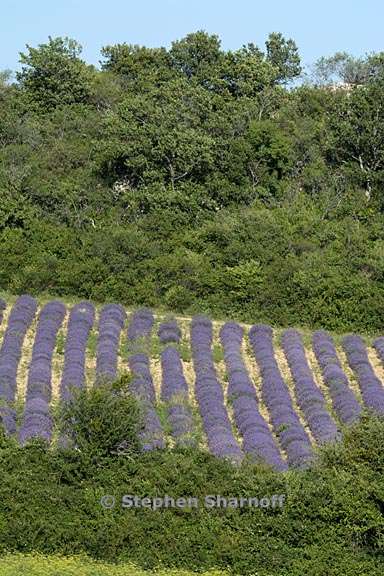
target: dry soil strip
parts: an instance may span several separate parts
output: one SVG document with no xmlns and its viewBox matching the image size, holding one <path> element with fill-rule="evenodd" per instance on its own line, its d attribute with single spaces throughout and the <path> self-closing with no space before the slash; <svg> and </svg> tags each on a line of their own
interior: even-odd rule
<svg viewBox="0 0 384 576">
<path fill-rule="evenodd" d="M 336 351 L 340 361 L 342 368 L 346 375 L 348 379 L 351 390 L 355 393 L 356 397 L 360 404 L 364 406 L 364 403 L 362 397 L 361 391 L 356 377 L 353 371 L 350 367 L 345 353 L 341 346 L 336 346 Z"/>
<path fill-rule="evenodd" d="M 318 363 L 315 355 L 312 348 L 305 348 L 305 352 L 308 363 L 314 378 L 315 382 L 323 394 L 326 403 L 326 407 L 328 411 L 337 424 L 341 423 L 336 413 L 333 408 L 332 400 L 329 389 L 324 380 L 322 376 L 321 369 Z"/>
<path fill-rule="evenodd" d="M 39 314 L 41 310 L 41 306 L 38 306 L 35 316 L 31 324 L 26 333 L 22 348 L 21 358 L 19 364 L 17 372 L 17 379 L 16 402 L 18 404 L 24 404 L 26 395 L 28 376 L 29 369 L 32 357 L 33 346 Z"/>
<path fill-rule="evenodd" d="M 52 372 L 51 376 L 52 386 L 52 403 L 55 404 L 59 400 L 60 396 L 60 385 L 61 379 L 64 363 L 64 354 L 67 332 L 68 328 L 69 314 L 72 307 L 66 306 L 66 314 L 63 321 L 62 325 L 57 333 L 56 342 L 52 358 Z M 62 339 L 63 345 L 61 354 L 57 349 L 57 343 Z"/>
<path fill-rule="evenodd" d="M 100 311 L 100 307 L 95 307 L 95 313 L 94 322 L 90 332 L 88 338 L 86 346 L 85 361 L 85 385 L 88 389 L 94 386 L 96 377 L 96 355 L 97 341 L 98 327 Z"/>
<path fill-rule="evenodd" d="M 380 381 L 383 386 L 384 384 L 384 367 L 374 347 L 367 347 L 367 352 L 369 360 L 376 375 Z"/>
</svg>

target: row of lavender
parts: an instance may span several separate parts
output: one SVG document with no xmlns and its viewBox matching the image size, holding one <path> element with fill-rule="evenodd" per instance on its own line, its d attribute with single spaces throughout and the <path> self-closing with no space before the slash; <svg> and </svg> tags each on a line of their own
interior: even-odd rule
<svg viewBox="0 0 384 576">
<path fill-rule="evenodd" d="M 210 452 L 240 463 L 244 453 L 284 471 L 287 465 L 279 449 L 285 454 L 289 466 L 306 465 L 313 457 L 311 442 L 295 410 L 290 393 L 280 371 L 274 354 L 272 329 L 264 324 L 251 327 L 249 337 L 262 377 L 261 397 L 269 412 L 271 424 L 279 445 L 275 441 L 268 425 L 261 414 L 256 391 L 243 362 L 241 348 L 243 329 L 236 323 L 225 323 L 220 332 L 229 382 L 227 399 L 232 406 L 236 426 L 242 439 L 242 450 L 227 413 L 223 391 L 217 376 L 212 356 L 212 322 L 207 318 L 199 316 L 193 319 L 191 326 L 191 344 L 196 378 L 195 392 Z M 52 361 L 57 335 L 67 311 L 63 303 L 54 301 L 43 307 L 39 315 L 28 378 L 24 411 L 19 433 L 21 444 L 34 436 L 51 440 L 53 423 L 50 413 Z M 152 312 L 144 308 L 132 314 L 127 334 L 130 345 L 129 366 L 133 375 L 132 390 L 144 406 L 145 426 L 143 432 L 143 448 L 147 450 L 165 447 L 165 435 L 155 408 L 156 398 L 150 367 L 149 341 L 154 322 Z M 282 336 L 282 345 L 292 374 L 296 401 L 316 442 L 321 443 L 336 440 L 339 436 L 337 424 L 327 410 L 324 397 L 314 380 L 299 332 L 287 329 Z M 171 432 L 177 444 L 184 446 L 194 445 L 193 420 L 188 398 L 188 391 L 177 346 L 181 333 L 174 320 L 160 326 L 158 334 L 164 348 L 161 354 L 162 376 L 162 399 L 166 405 Z M 6 431 L 10 434 L 16 433 L 16 414 L 14 409 L 17 371 L 25 335 L 36 314 L 37 302 L 29 296 L 22 296 L 16 302 L 10 313 L 0 352 L 0 414 Z M 342 423 L 351 424 L 360 417 L 361 408 L 341 367 L 332 338 L 322 330 L 313 333 L 313 349 L 331 398 L 334 412 Z M 72 388 L 85 386 L 85 358 L 88 338 L 94 322 L 95 310 L 92 304 L 84 302 L 72 307 L 69 317 L 60 390 L 61 400 L 70 400 Z M 119 339 L 126 320 L 125 309 L 119 305 L 110 304 L 103 307 L 99 318 L 95 385 L 116 379 Z M 379 413 L 384 414 L 384 388 L 372 369 L 363 340 L 356 336 L 347 336 L 342 343 L 350 365 L 356 375 L 365 405 Z M 384 364 L 384 336 L 373 343 Z M 6 308 L 0 301 L 0 313 Z"/>
<path fill-rule="evenodd" d="M 38 436 L 50 442 L 52 436 L 53 422 L 50 412 L 50 407 L 52 388 L 52 358 L 55 347 L 57 334 L 63 322 L 66 312 L 66 308 L 61 302 L 53 301 L 44 306 L 40 313 L 33 346 L 31 363 L 30 363 L 23 417 L 19 432 L 19 440 L 23 444 L 31 438 Z"/>
<path fill-rule="evenodd" d="M 289 466 L 298 467 L 307 465 L 312 458 L 312 449 L 310 440 L 294 408 L 290 393 L 281 373 L 274 354 L 272 329 L 268 326 L 261 324 L 251 327 L 249 334 L 250 342 L 256 359 L 260 368 L 262 384 L 262 398 L 269 412 L 273 429 L 286 455 Z"/>
<path fill-rule="evenodd" d="M 132 392 L 141 403 L 144 410 L 144 428 L 141 434 L 141 439 L 144 451 L 149 451 L 158 448 L 165 448 L 165 442 L 164 432 L 157 412 L 155 407 L 156 403 L 156 396 L 155 389 L 151 373 L 149 352 L 151 331 L 154 323 L 153 313 L 147 309 L 143 309 L 133 313 L 128 328 L 128 340 L 130 348 L 130 353 L 128 359 L 129 365 L 133 378 L 131 385 Z"/>
<path fill-rule="evenodd" d="M 225 404 L 223 390 L 217 376 L 212 354 L 212 322 L 204 316 L 197 316 L 192 319 L 191 330 L 191 345 L 195 374 L 195 394 L 199 405 L 199 409 L 207 439 L 210 452 L 216 456 L 230 459 L 233 463 L 239 463 L 242 459 L 243 455 L 238 442 L 233 433 L 232 427 Z"/>
<path fill-rule="evenodd" d="M 286 356 L 293 378 L 297 402 L 306 420 L 314 438 L 319 444 L 335 440 L 338 436 L 338 432 L 337 425 L 327 409 L 324 395 L 314 380 L 313 373 L 308 363 L 305 351 L 301 337 L 298 331 L 293 329 L 288 329 L 282 335 L 282 346 Z"/>
<path fill-rule="evenodd" d="M 194 447 L 197 443 L 194 433 L 194 424 L 192 412 L 189 400 L 189 396 L 188 385 L 184 375 L 182 362 L 179 351 L 176 346 L 180 343 L 181 337 L 181 331 L 174 319 L 161 324 L 158 331 L 158 334 L 161 344 L 165 346 L 161 353 L 162 379 L 161 399 L 167 405 L 167 413 L 172 435 L 177 446 L 182 447 Z"/>
<path fill-rule="evenodd" d="M 261 414 L 255 388 L 244 363 L 241 348 L 243 337 L 243 327 L 233 322 L 228 322 L 220 329 L 220 337 L 224 352 L 224 356 L 228 378 L 228 384 L 227 397 L 232 406 L 236 425 L 243 439 L 242 449 L 244 453 L 255 459 L 266 463 L 278 470 L 285 470 L 287 466 L 282 457 L 267 423 Z"/>
<path fill-rule="evenodd" d="M 8 435 L 16 433 L 16 413 L 14 408 L 17 386 L 17 372 L 22 351 L 25 335 L 33 320 L 37 309 L 37 302 L 30 296 L 24 295 L 17 300 L 10 313 L 6 330 L 4 334 L 0 351 L 0 414 L 3 426 Z"/>
</svg>

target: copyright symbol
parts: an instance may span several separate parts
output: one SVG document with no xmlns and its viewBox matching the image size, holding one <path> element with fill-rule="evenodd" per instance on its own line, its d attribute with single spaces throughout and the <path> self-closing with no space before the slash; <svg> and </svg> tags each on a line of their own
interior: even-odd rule
<svg viewBox="0 0 384 576">
<path fill-rule="evenodd" d="M 101 497 L 100 502 L 103 508 L 108 509 L 112 509 L 115 505 L 115 497 L 111 495 L 105 495 Z"/>
</svg>

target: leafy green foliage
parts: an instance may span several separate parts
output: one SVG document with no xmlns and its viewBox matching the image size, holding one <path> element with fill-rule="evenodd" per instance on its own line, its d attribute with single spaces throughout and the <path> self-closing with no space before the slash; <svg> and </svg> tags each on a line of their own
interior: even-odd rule
<svg viewBox="0 0 384 576">
<path fill-rule="evenodd" d="M 362 87 L 355 83 L 346 91 L 308 84 L 287 91 L 284 87 L 301 72 L 297 44 L 275 32 L 269 35 L 264 51 L 252 43 L 226 52 L 217 36 L 200 30 L 173 42 L 169 49 L 122 44 L 102 48 L 102 71 L 88 66 L 80 59 L 82 49 L 74 39 L 53 38 L 21 55 L 22 68 L 14 84 L 8 72 L 0 74 L 0 288 L 14 293 L 47 291 L 56 295 L 151 306 L 187 313 L 201 312 L 248 321 L 262 320 L 279 325 L 304 325 L 342 331 L 377 332 L 383 323 L 383 245 L 384 237 L 382 188 L 384 184 L 382 53 L 363 59 L 369 73 Z M 324 62 L 325 73 L 340 75 L 352 57 L 340 55 L 331 62 Z"/>
<path fill-rule="evenodd" d="M 384 131 L 383 127 L 384 113 L 384 81 L 362 87 L 340 101 L 336 107 L 334 113 L 330 118 L 331 131 L 328 154 L 332 161 L 338 165 L 343 165 L 348 178 L 354 184 L 366 190 L 366 195 L 370 200 L 372 193 L 380 194 L 378 202 L 382 202 L 381 186 L 384 179 Z"/>
<path fill-rule="evenodd" d="M 84 62 L 79 59 L 82 48 L 76 41 L 68 38 L 49 38 L 49 42 L 36 48 L 27 45 L 28 53 L 20 53 L 20 61 L 23 66 L 21 72 L 17 72 L 17 78 L 32 103 L 42 107 L 46 110 L 61 105 L 86 102 L 89 96 L 90 88 L 90 72 Z"/>
<path fill-rule="evenodd" d="M 383 567 L 383 548 L 384 464 L 383 453 L 384 427 L 382 419 L 366 415 L 360 423 L 344 430 L 344 441 L 320 450 L 316 465 L 305 471 L 293 470 L 283 474 L 247 462 L 235 469 L 229 464 L 197 450 L 165 450 L 134 457 L 112 454 L 100 460 L 85 459 L 80 451 L 53 450 L 36 441 L 23 448 L 4 436 L 0 437 L 0 463 L 2 472 L 0 484 L 0 551 L 5 552 L 70 555 L 85 554 L 104 561 L 133 563 L 141 568 L 153 570 L 157 567 L 201 571 L 212 569 L 230 570 L 232 574 L 293 576 L 329 574 L 340 576 L 345 574 L 379 576 Z M 284 506 L 267 509 L 237 508 L 208 508 L 203 505 L 207 495 L 220 495 L 224 497 L 258 497 L 285 494 Z M 196 497 L 202 505 L 197 508 L 166 508 L 156 511 L 146 508 L 123 509 L 120 498 L 125 494 L 152 497 Z M 104 509 L 99 500 L 105 493 L 116 497 L 114 509 Z"/>
<path fill-rule="evenodd" d="M 213 151 L 215 143 L 200 127 L 204 117 L 209 113 L 210 105 L 208 97 L 203 90 L 192 90 L 184 80 L 170 82 L 164 87 L 152 89 L 148 94 L 127 97 L 119 106 L 116 115 L 108 117 L 107 132 L 108 136 L 107 145 L 101 147 L 102 168 L 104 175 L 113 180 L 120 177 L 124 178 L 126 202 L 129 202 L 129 193 L 130 189 L 160 181 L 174 189 L 177 182 L 186 178 L 199 181 L 213 164 Z"/>
<path fill-rule="evenodd" d="M 296 44 L 292 39 L 286 40 L 281 33 L 274 32 L 270 34 L 266 42 L 267 54 L 267 59 L 271 64 L 275 66 L 278 71 L 277 77 L 277 81 L 285 83 L 300 75 L 302 69 L 300 63 L 300 58 Z"/>
<path fill-rule="evenodd" d="M 73 390 L 73 399 L 60 406 L 58 417 L 60 433 L 70 440 L 71 444 L 85 457 L 97 459 L 120 453 L 127 455 L 132 455 L 139 452 L 140 446 L 138 434 L 142 427 L 141 411 L 137 402 L 128 392 L 129 377 L 124 376 L 112 385 L 107 384 L 87 389 Z"/>
<path fill-rule="evenodd" d="M 322 57 L 315 63 L 312 73 L 313 80 L 317 83 L 327 85 L 341 81 L 348 85 L 360 85 L 383 79 L 384 69 L 384 52 L 370 54 L 360 58 L 356 58 L 345 52 L 337 52 L 329 57 Z"/>
<path fill-rule="evenodd" d="M 184 75 L 188 78 L 194 77 L 198 77 L 201 83 L 205 81 L 209 81 L 209 70 L 213 67 L 218 64 L 222 57 L 222 53 L 220 49 L 220 41 L 217 35 L 209 35 L 203 31 L 189 34 L 184 38 L 178 41 L 173 42 L 170 50 L 170 54 L 172 65 Z M 206 75 L 208 71 L 208 78 Z"/>
</svg>

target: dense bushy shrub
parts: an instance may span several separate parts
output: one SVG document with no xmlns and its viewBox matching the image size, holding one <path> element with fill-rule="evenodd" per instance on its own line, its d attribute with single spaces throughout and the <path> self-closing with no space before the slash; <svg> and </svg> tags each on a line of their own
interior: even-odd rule
<svg viewBox="0 0 384 576">
<path fill-rule="evenodd" d="M 86 457 L 98 459 L 107 457 L 117 453 L 133 454 L 139 450 L 140 445 L 138 435 L 142 427 L 142 420 L 141 411 L 136 401 L 128 392 L 129 377 L 125 376 L 113 384 L 106 383 L 90 389 L 81 388 L 73 391 L 72 397 L 61 405 L 58 410 L 59 429 L 62 435 L 69 440 L 70 444 L 78 450 Z"/>
<path fill-rule="evenodd" d="M 343 441 L 323 448 L 317 465 L 310 470 L 276 473 L 248 463 L 234 469 L 231 464 L 196 450 L 155 451 L 136 457 L 111 454 L 103 459 L 86 459 L 80 451 L 53 451 L 36 441 L 23 448 L 18 447 L 8 438 L 0 436 L 0 463 L 2 472 L 0 486 L 0 516 L 7 521 L 0 522 L 0 552 L 12 551 L 72 554 L 85 552 L 98 559 L 131 561 L 144 568 L 167 567 L 203 570 L 218 568 L 231 570 L 233 574 L 272 576 L 330 575 L 335 576 L 358 575 L 381 576 L 383 565 L 383 493 L 384 461 L 383 457 L 384 427 L 382 419 L 364 417 L 360 422 L 345 430 Z M 275 509 L 219 508 L 164 509 L 122 508 L 120 499 L 123 494 L 153 497 L 176 497 L 194 496 L 203 501 L 207 494 L 226 497 L 286 495 L 284 505 Z M 116 497 L 114 509 L 103 509 L 99 501 L 106 493 Z M 104 427 L 102 433 L 108 433 L 102 445 L 109 444 L 109 431 Z M 92 398 L 86 414 L 94 413 Z"/>
</svg>

